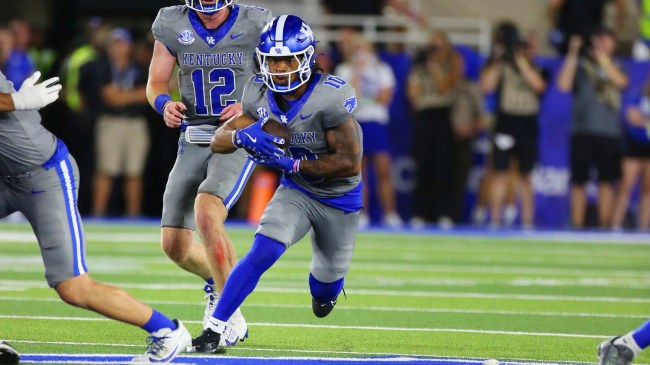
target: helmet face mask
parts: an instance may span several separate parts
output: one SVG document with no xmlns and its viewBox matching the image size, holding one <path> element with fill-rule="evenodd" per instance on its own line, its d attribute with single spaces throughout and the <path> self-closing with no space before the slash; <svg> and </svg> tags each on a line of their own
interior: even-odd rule
<svg viewBox="0 0 650 365">
<path fill-rule="evenodd" d="M 266 54 L 256 51 L 263 81 L 272 90 L 278 92 L 289 92 L 296 89 L 308 81 L 311 76 L 312 70 L 312 64 L 311 60 L 314 56 L 314 47 L 310 45 L 307 49 L 300 53 L 287 56 L 279 56 Z M 297 69 L 284 72 L 272 72 L 270 65 L 273 58 L 281 58 L 283 57 L 293 57 L 298 65 Z M 282 77 L 287 76 L 287 82 L 283 84 L 276 83 L 274 78 L 278 76 Z"/>
<path fill-rule="evenodd" d="M 287 93 L 295 90 L 310 80 L 315 63 L 315 40 L 314 35 L 309 26 L 296 16 L 290 15 L 284 15 L 273 19 L 273 21 L 266 25 L 262 32 L 256 49 L 256 53 L 262 79 L 269 89 L 281 93 Z M 293 56 L 298 65 L 298 69 L 280 72 L 273 72 L 269 66 L 273 58 L 285 58 Z M 287 82 L 280 84 L 273 77 L 287 77 Z"/>
<path fill-rule="evenodd" d="M 208 15 L 212 15 L 222 9 L 232 5 L 233 0 L 216 0 L 214 3 L 206 4 L 206 0 L 185 0 L 186 6 L 189 8 L 194 10 L 198 12 L 204 13 Z"/>
</svg>

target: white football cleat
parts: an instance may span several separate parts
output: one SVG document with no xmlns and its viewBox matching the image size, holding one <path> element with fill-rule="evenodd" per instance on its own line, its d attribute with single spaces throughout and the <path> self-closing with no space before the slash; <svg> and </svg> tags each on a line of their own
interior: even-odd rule
<svg viewBox="0 0 650 365">
<path fill-rule="evenodd" d="M 209 327 L 209 322 L 217 306 L 218 300 L 218 295 L 211 284 L 204 287 L 205 294 L 206 293 L 204 297 L 207 301 L 202 322 L 204 331 Z M 228 325 L 233 328 L 239 337 L 239 341 L 244 341 L 248 336 L 248 331 L 247 324 L 239 308 L 238 308 L 228 320 Z M 235 344 L 227 345 L 222 338 L 220 345 L 223 346 L 232 346 Z"/>
<path fill-rule="evenodd" d="M 170 328 L 165 328 L 150 334 L 147 340 L 148 342 L 145 354 L 133 358 L 131 362 L 138 363 L 158 363 L 169 362 L 180 353 L 185 351 L 192 344 L 192 339 L 189 332 L 179 320 L 175 319 L 173 321 L 177 324 L 178 328 L 172 331 Z"/>
<path fill-rule="evenodd" d="M 231 326 L 236 333 L 239 338 L 239 341 L 243 342 L 248 336 L 248 329 L 246 321 L 241 312 L 239 307 L 228 320 L 228 325 Z"/>
<path fill-rule="evenodd" d="M 604 341 L 598 346 L 599 365 L 630 365 L 635 356 L 634 347 L 638 348 L 638 345 L 629 343 L 625 337 L 618 336 Z"/>
<path fill-rule="evenodd" d="M 239 340 L 237 334 L 232 327 L 230 327 L 229 323 L 220 321 L 214 318 L 210 318 L 208 325 L 199 336 L 191 341 L 191 347 L 187 349 L 188 352 L 201 353 L 224 353 L 226 347 L 234 346 Z"/>
<path fill-rule="evenodd" d="M 218 295 L 213 286 L 208 284 L 204 286 L 205 295 L 204 297 L 207 301 L 204 313 L 203 322 L 202 320 L 203 329 L 207 328 L 208 322 L 212 316 L 213 313 L 216 308 L 218 300 Z"/>
</svg>

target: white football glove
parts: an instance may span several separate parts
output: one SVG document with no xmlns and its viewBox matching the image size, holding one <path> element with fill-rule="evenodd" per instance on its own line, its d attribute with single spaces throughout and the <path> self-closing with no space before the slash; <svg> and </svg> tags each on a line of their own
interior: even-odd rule
<svg viewBox="0 0 650 365">
<path fill-rule="evenodd" d="M 62 89 L 62 85 L 58 83 L 60 78 L 54 77 L 37 84 L 36 81 L 40 78 L 41 74 L 38 70 L 33 75 L 26 79 L 24 81 L 20 89 L 15 93 L 11 94 L 14 104 L 15 110 L 37 110 L 53 102 L 58 99 L 60 90 Z"/>
</svg>

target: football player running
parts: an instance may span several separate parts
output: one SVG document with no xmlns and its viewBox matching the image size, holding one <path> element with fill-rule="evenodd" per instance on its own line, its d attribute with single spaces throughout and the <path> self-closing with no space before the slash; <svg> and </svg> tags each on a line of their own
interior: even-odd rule
<svg viewBox="0 0 650 365">
<path fill-rule="evenodd" d="M 0 181 L 0 219 L 15 212 L 22 212 L 32 227 L 40 247 L 45 269 L 46 280 L 63 301 L 71 305 L 96 312 L 109 318 L 140 327 L 150 333 L 148 346 L 145 354 L 133 360 L 137 362 L 169 362 L 191 342 L 191 335 L 180 321 L 170 319 L 161 313 L 138 301 L 121 289 L 95 281 L 89 276 L 85 260 L 85 236 L 77 207 L 79 172 L 75 159 L 70 155 L 65 144 L 41 125 L 41 117 L 37 110 L 53 102 L 58 98 L 61 87 L 56 77 L 37 83 L 41 72 L 35 73 L 24 81 L 17 92 L 10 81 L 0 72 Z M 0 358 L 18 362 L 20 356 L 6 343 L 0 341 Z"/>
<path fill-rule="evenodd" d="M 253 51 L 260 31 L 271 18 L 271 12 L 262 8 L 233 4 L 233 0 L 185 0 L 183 5 L 161 8 L 152 26 L 155 42 L 147 86 L 147 96 L 150 103 L 162 116 L 167 127 L 181 129 L 176 162 L 168 178 L 163 200 L 161 239 L 162 248 L 170 259 L 182 268 L 204 279 L 207 302 L 204 318 L 205 326 L 229 273 L 236 261 L 236 253 L 224 227 L 229 210 L 237 200 L 255 165 L 243 151 L 226 155 L 212 153 L 208 147 L 210 139 L 219 123 L 239 113 L 243 86 L 253 73 L 254 67 Z M 169 94 L 169 84 L 175 65 L 179 66 L 178 73 L 181 101 L 174 101 Z M 230 320 L 242 340 L 247 335 L 247 325 L 238 308 Z M 203 246 L 194 242 L 194 228 L 203 242 Z"/>
<path fill-rule="evenodd" d="M 194 351 L 212 353 L 220 351 L 219 341 L 229 344 L 238 341 L 238 334 L 226 321 L 254 289 L 262 274 L 272 266 L 286 250 L 311 231 L 312 257 L 309 280 L 313 312 L 318 317 L 325 317 L 331 312 L 342 289 L 350 264 L 355 243 L 362 194 L 361 175 L 362 141 L 361 130 L 353 115 L 357 103 L 353 87 L 340 78 L 319 72 L 316 62 L 314 33 L 298 16 L 284 15 L 273 19 L 262 31 L 256 51 L 261 74 L 247 82 L 243 99 L 243 115 L 221 126 L 212 138 L 211 150 L 218 153 L 237 153 L 241 146 L 256 152 L 252 157 L 256 162 L 283 171 L 281 184 L 266 207 L 249 252 L 238 263 L 229 276 L 220 299 L 206 329 L 192 343 Z M 273 145 L 278 140 L 262 131 L 263 123 L 271 117 L 289 125 L 291 136 L 286 154 Z"/>
<path fill-rule="evenodd" d="M 598 354 L 600 361 L 600 365 L 629 365 L 636 356 L 644 349 L 650 346 L 650 319 L 637 329 L 623 336 L 618 336 L 607 340 L 601 343 L 598 348 Z"/>
</svg>

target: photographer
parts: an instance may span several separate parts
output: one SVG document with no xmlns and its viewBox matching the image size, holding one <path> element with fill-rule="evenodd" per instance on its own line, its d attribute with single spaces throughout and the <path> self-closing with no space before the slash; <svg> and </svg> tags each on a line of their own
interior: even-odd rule
<svg viewBox="0 0 650 365">
<path fill-rule="evenodd" d="M 642 91 L 635 93 L 633 104 L 628 105 L 625 111 L 626 116 L 623 158 L 622 165 L 622 177 L 618 189 L 618 193 L 612 219 L 612 229 L 617 230 L 622 229 L 631 201 L 632 194 L 637 184 L 639 185 L 639 200 L 635 210 L 636 216 L 636 227 L 640 230 L 650 230 L 650 98 L 650 78 L 646 82 Z"/>
<path fill-rule="evenodd" d="M 621 148 L 622 134 L 620 122 L 621 92 L 628 84 L 628 79 L 623 69 L 612 60 L 616 47 L 616 37 L 610 29 L 600 28 L 591 33 L 588 43 L 583 47 L 583 39 L 578 36 L 571 36 L 568 50 L 557 81 L 558 89 L 565 92 L 573 92 L 573 119 L 571 127 L 570 157 L 571 169 L 571 220 L 574 228 L 584 228 L 587 203 L 586 184 L 589 178 L 590 167 L 594 163 L 598 172 L 598 224 L 603 228 L 609 223 L 614 202 L 613 184 L 621 177 Z"/>
<path fill-rule="evenodd" d="M 463 71 L 464 67 L 462 58 L 450 43 L 446 33 L 434 30 L 426 47 L 416 59 L 409 75 L 407 93 L 413 112 L 413 156 L 417 166 L 416 183 L 413 199 L 413 217 L 409 223 L 415 228 L 434 222 L 444 228 L 452 226 L 453 202 L 450 192 L 453 188 L 453 129 L 451 119 L 452 107 L 456 93 L 463 80 Z"/>
<path fill-rule="evenodd" d="M 536 164 L 538 153 L 538 116 L 540 108 L 540 95 L 546 91 L 545 74 L 534 63 L 533 58 L 537 51 L 537 43 L 535 37 L 527 41 L 522 39 L 516 26 L 510 22 L 503 22 L 497 27 L 492 56 L 480 76 L 480 89 L 485 94 L 497 93 L 496 123 L 492 139 L 492 172 L 489 190 L 489 200 L 492 226 L 497 226 L 501 224 L 502 209 L 506 200 L 509 173 L 513 157 L 518 161 L 518 172 L 516 189 L 520 194 L 522 213 L 522 226 L 531 228 L 534 223 L 534 196 L 530 174 Z"/>
</svg>

